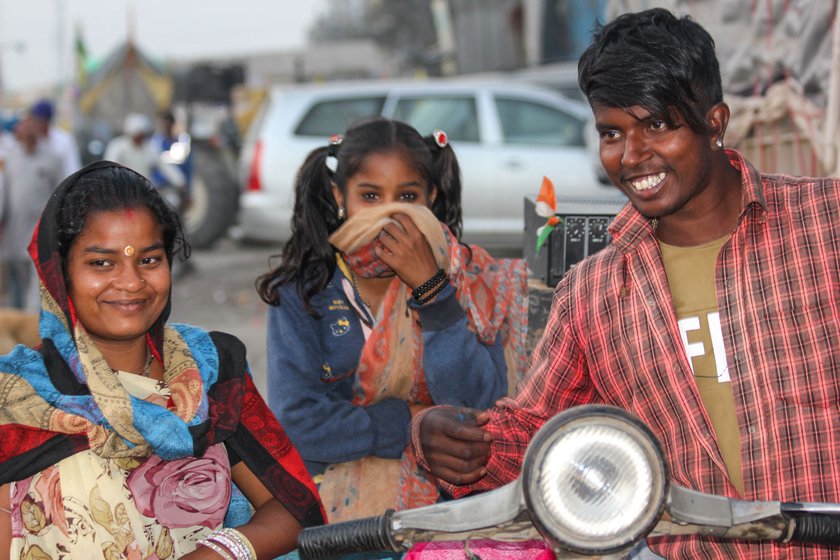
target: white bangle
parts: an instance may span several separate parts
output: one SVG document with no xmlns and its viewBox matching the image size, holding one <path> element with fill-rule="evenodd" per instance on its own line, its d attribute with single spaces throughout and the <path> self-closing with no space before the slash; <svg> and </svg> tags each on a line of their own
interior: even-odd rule
<svg viewBox="0 0 840 560">
<path fill-rule="evenodd" d="M 198 542 L 199 545 L 203 545 L 218 553 L 226 560 L 257 560 L 256 552 L 253 546 L 249 540 L 244 534 L 237 530 L 232 528 L 223 528 L 217 530 Z"/>
<path fill-rule="evenodd" d="M 232 528 L 222 528 L 221 533 L 233 538 L 235 540 L 242 546 L 247 548 L 248 560 L 257 560 L 257 554 L 251 542 L 242 532 Z"/>
<path fill-rule="evenodd" d="M 227 536 L 220 533 L 213 533 L 208 539 L 226 548 L 232 555 L 234 560 L 247 560 L 247 550 Z"/>
<path fill-rule="evenodd" d="M 210 541 L 208 536 L 208 538 L 200 540 L 197 544 L 208 548 L 212 550 L 221 556 L 225 560 L 237 560 L 226 550 L 214 542 Z"/>
</svg>

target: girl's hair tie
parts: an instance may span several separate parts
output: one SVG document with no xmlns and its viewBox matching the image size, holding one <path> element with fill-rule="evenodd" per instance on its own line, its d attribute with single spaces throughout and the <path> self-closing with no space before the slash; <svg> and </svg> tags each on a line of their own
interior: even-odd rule
<svg viewBox="0 0 840 560">
<path fill-rule="evenodd" d="M 335 134 L 330 137 L 327 152 L 327 156 L 325 162 L 326 167 L 333 173 L 337 171 L 338 164 L 337 154 L 344 137 L 340 134 Z"/>
</svg>

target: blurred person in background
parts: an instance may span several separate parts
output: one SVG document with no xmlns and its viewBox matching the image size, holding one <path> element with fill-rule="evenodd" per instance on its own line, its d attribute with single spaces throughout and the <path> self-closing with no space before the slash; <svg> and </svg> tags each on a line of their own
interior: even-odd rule
<svg viewBox="0 0 840 560">
<path fill-rule="evenodd" d="M 122 134 L 110 140 L 105 150 L 104 159 L 110 161 L 114 161 L 132 169 L 151 181 L 157 186 L 165 184 L 178 192 L 183 192 L 186 184 L 186 175 L 178 166 L 161 158 L 161 153 L 151 140 L 154 129 L 151 119 L 142 113 L 130 113 L 125 117 Z M 164 198 L 175 210 L 180 210 L 180 204 L 176 197 L 168 197 L 163 189 Z M 160 176 L 160 183 L 154 180 L 155 176 Z"/>
<path fill-rule="evenodd" d="M 418 468 L 408 442 L 411 416 L 433 404 L 489 405 L 509 392 L 525 365 L 524 338 L 527 320 L 527 272 L 522 259 L 494 260 L 482 247 L 461 244 L 461 183 L 457 159 L 443 132 L 424 137 L 406 123 L 379 118 L 360 123 L 309 154 L 297 175 L 292 236 L 277 267 L 257 280 L 260 297 L 270 305 L 268 323 L 268 400 L 314 475 L 331 522 L 384 513 L 386 508 L 404 509 L 434 503 L 440 497 L 434 481 Z"/>
<path fill-rule="evenodd" d="M 172 112 L 167 109 L 159 113 L 157 121 L 157 130 L 151 137 L 150 142 L 153 150 L 158 154 L 161 161 L 153 170 L 150 178 L 152 182 L 162 193 L 165 198 L 175 205 L 182 215 L 190 205 L 190 189 L 193 172 L 193 160 L 189 135 L 176 132 L 176 120 Z M 181 180 L 177 184 L 173 184 L 171 174 L 166 173 L 160 168 L 164 165 L 171 165 L 177 167 L 180 171 Z M 170 194 L 166 191 L 175 191 Z"/>
<path fill-rule="evenodd" d="M 2 218 L 4 210 L 5 196 L 3 188 L 3 177 L 2 172 L 5 166 L 8 155 L 16 144 L 14 134 L 14 130 L 20 119 L 16 116 L 12 116 L 7 118 L 2 118 L 0 125 L 0 225 L 2 222 Z"/>
<path fill-rule="evenodd" d="M 176 119 L 171 111 L 165 110 L 158 113 L 157 130 L 151 137 L 149 141 L 152 150 L 156 155 L 156 162 L 150 177 L 153 185 L 160 191 L 162 195 L 181 215 L 182 221 L 191 201 L 191 182 L 193 174 L 193 160 L 190 136 L 185 133 L 176 133 Z M 179 278 L 197 271 L 194 261 L 188 259 L 176 262 L 174 275 Z"/>
<path fill-rule="evenodd" d="M 60 156 L 62 163 L 62 177 L 70 175 L 81 167 L 80 154 L 77 143 L 71 133 L 59 127 L 53 126 L 53 121 L 55 112 L 53 103 L 45 98 L 33 104 L 29 112 L 33 119 L 38 136 L 49 148 Z"/>
<path fill-rule="evenodd" d="M 2 173 L 3 206 L 2 221 L 2 238 L 0 246 L 11 306 L 36 313 L 39 307 L 38 286 L 34 266 L 27 252 L 27 246 L 45 203 L 56 185 L 64 175 L 62 158 L 47 143 L 39 141 L 39 129 L 36 117 L 30 114 L 24 117 L 15 128 L 15 140 L 7 154 Z"/>
<path fill-rule="evenodd" d="M 148 141 L 153 131 L 152 121 L 146 115 L 139 113 L 130 113 L 124 118 L 123 133 L 113 138 L 108 142 L 104 155 L 105 160 L 117 162 L 134 170 L 146 178 L 150 178 L 157 164 L 158 156 Z"/>
<path fill-rule="evenodd" d="M 14 130 L 20 119 L 16 116 L 12 116 L 3 119 L 0 128 L 0 170 L 2 170 L 3 165 L 9 152 L 15 144 Z"/>
</svg>

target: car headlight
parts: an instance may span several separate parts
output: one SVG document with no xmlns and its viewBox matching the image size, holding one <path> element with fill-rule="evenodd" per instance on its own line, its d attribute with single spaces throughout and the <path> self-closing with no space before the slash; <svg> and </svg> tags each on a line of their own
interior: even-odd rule
<svg viewBox="0 0 840 560">
<path fill-rule="evenodd" d="M 624 410 L 608 406 L 593 405 L 572 408 L 557 415 L 544 425 L 533 438 L 526 454 L 523 469 L 525 499 L 535 525 L 552 545 L 582 554 L 605 554 L 619 551 L 632 545 L 649 532 L 661 516 L 667 495 L 668 477 L 661 447 L 652 432 L 640 421 Z"/>
</svg>

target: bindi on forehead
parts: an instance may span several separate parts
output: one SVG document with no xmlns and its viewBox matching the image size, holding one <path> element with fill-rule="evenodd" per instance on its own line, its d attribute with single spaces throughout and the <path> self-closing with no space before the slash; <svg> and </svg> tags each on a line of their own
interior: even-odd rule
<svg viewBox="0 0 840 560">
<path fill-rule="evenodd" d="M 123 212 L 126 219 L 131 219 L 133 218 L 135 214 L 135 210 L 132 208 L 125 208 Z"/>
</svg>

